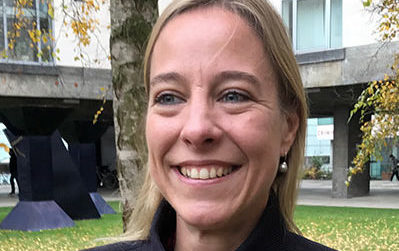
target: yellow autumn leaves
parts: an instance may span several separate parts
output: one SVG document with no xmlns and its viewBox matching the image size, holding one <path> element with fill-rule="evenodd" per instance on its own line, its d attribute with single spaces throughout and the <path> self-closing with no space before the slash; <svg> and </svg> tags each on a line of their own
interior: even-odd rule
<svg viewBox="0 0 399 251">
<path fill-rule="evenodd" d="M 388 149 L 398 142 L 399 124 L 399 87 L 398 83 L 399 73 L 399 54 L 393 55 L 393 63 L 391 67 L 392 72 L 390 75 L 386 74 L 383 79 L 373 81 L 368 84 L 367 88 L 363 90 L 351 112 L 351 117 L 356 113 L 360 113 L 360 118 L 362 137 L 362 141 L 357 147 L 357 153 L 353 161 L 353 165 L 349 170 L 346 185 L 349 186 L 352 176 L 364 170 L 364 166 L 371 160 L 382 160 L 381 152 L 385 149 Z M 366 0 L 363 3 L 365 7 L 371 10 L 380 17 L 380 21 L 378 31 L 383 42 L 388 42 L 395 38 L 399 28 L 399 2 L 396 0 L 382 0 L 378 1 Z"/>
<path fill-rule="evenodd" d="M 8 146 L 3 143 L 0 143 L 0 148 L 2 148 L 7 152 L 11 151 L 10 150 Z"/>
<path fill-rule="evenodd" d="M 80 3 L 80 8 L 78 7 L 73 10 L 73 13 L 79 13 L 78 18 L 73 18 L 69 20 L 69 24 L 72 29 L 78 40 L 79 45 L 87 46 L 90 44 L 91 38 L 90 33 L 93 33 L 99 24 L 99 19 L 94 18 L 94 14 L 100 10 L 100 3 L 93 0 L 83 0 L 81 4 Z M 68 21 L 64 19 L 64 25 L 68 25 Z M 69 9 L 66 7 L 64 7 L 64 10 Z M 104 4 L 105 1 L 102 1 L 101 4 Z"/>
<path fill-rule="evenodd" d="M 15 48 L 16 44 L 20 42 L 19 40 L 23 35 L 23 33 L 27 33 L 27 34 L 31 41 L 30 40 L 29 46 L 36 49 L 38 58 L 42 57 L 42 51 L 45 49 L 50 52 L 51 50 L 51 43 L 55 40 L 52 34 L 52 29 L 40 29 L 35 17 L 36 13 L 36 9 L 34 8 L 35 0 L 14 0 L 13 7 L 15 15 L 15 19 L 13 19 L 12 28 L 7 32 L 8 46 L 7 50 L 12 52 Z M 40 0 L 39 4 L 46 5 L 47 9 L 47 13 L 52 19 L 54 10 L 52 5 L 51 0 Z M 5 50 L 0 53 L 3 58 L 7 58 L 9 53 Z M 52 56 L 56 58 L 55 52 L 52 52 Z M 39 47 L 40 41 L 41 43 Z"/>
<path fill-rule="evenodd" d="M 59 60 L 58 56 L 59 50 L 52 51 L 52 45 L 55 41 L 52 30 L 40 28 L 36 22 L 36 18 L 33 18 L 35 10 L 31 10 L 34 6 L 35 0 L 14 0 L 14 8 L 15 18 L 12 27 L 7 34 L 8 42 L 8 46 L 7 50 L 14 50 L 19 38 L 22 36 L 22 33 L 26 32 L 31 41 L 30 46 L 38 51 L 37 57 L 40 58 L 42 55 L 42 50 L 45 49 L 50 52 L 53 58 L 57 58 Z M 101 5 L 105 4 L 105 0 L 83 0 L 78 2 L 73 0 L 63 2 L 62 9 L 64 16 L 62 20 L 63 25 L 72 29 L 72 33 L 76 37 L 77 47 L 80 48 L 81 46 L 86 47 L 91 43 L 92 35 L 99 25 L 100 23 L 95 14 L 100 11 Z M 49 19 L 54 19 L 54 7 L 51 0 L 40 0 L 40 6 L 46 6 L 47 13 L 45 13 Z M 0 55 L 4 58 L 8 57 L 6 50 L 4 50 Z M 83 55 L 81 52 L 79 56 L 75 57 L 75 61 L 83 59 Z M 68 36 L 67 32 L 65 35 Z"/>
<path fill-rule="evenodd" d="M 349 185 L 352 176 L 363 171 L 364 166 L 372 159 L 381 160 L 382 158 L 381 152 L 389 146 L 391 146 L 397 141 L 397 137 L 399 130 L 399 86 L 396 80 L 389 80 L 389 76 L 385 76 L 384 80 L 376 81 L 371 82 L 365 90 L 364 89 L 351 113 L 351 116 L 358 111 L 361 115 L 360 120 L 361 125 L 360 129 L 362 133 L 362 141 L 357 147 L 357 153 L 353 161 L 353 166 L 349 168 L 348 178 L 346 184 Z"/>
<path fill-rule="evenodd" d="M 79 40 L 79 44 L 80 43 L 84 46 L 85 46 L 89 45 L 91 40 L 90 33 L 90 32 L 94 32 L 96 25 L 97 23 L 98 25 L 98 20 L 94 20 L 96 19 L 82 17 L 81 19 L 77 20 L 72 20 L 70 24 L 74 34 L 76 35 Z"/>
<path fill-rule="evenodd" d="M 102 113 L 104 110 L 104 106 L 107 100 L 106 97 L 108 92 L 110 88 L 108 87 L 101 87 L 100 89 L 101 93 L 101 97 L 100 98 L 102 99 L 102 103 L 100 107 L 96 112 L 92 121 L 93 125 L 95 125 L 98 121 L 99 117 Z"/>
</svg>

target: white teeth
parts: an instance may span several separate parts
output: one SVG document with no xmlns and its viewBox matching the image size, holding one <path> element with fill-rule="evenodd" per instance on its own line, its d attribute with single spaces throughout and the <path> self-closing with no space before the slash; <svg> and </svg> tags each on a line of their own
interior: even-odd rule
<svg viewBox="0 0 399 251">
<path fill-rule="evenodd" d="M 194 169 L 191 169 L 191 173 L 190 177 L 194 179 L 198 179 L 199 177 L 198 170 L 196 168 L 192 168 Z"/>
<path fill-rule="evenodd" d="M 216 169 L 215 168 L 211 168 L 210 173 L 210 178 L 216 178 Z"/>
<path fill-rule="evenodd" d="M 209 173 L 207 169 L 205 168 L 201 168 L 199 174 L 199 178 L 202 179 L 209 179 Z"/>
<path fill-rule="evenodd" d="M 222 167 L 214 168 L 216 167 L 209 168 L 211 169 L 206 168 L 202 168 L 198 170 L 197 168 L 191 168 L 182 167 L 180 170 L 181 174 L 186 177 L 193 179 L 202 179 L 204 180 L 209 179 L 213 179 L 218 177 L 222 177 L 228 175 L 233 172 L 233 167 L 224 168 Z"/>
<path fill-rule="evenodd" d="M 217 175 L 218 177 L 222 177 L 224 172 L 223 173 L 223 168 L 218 168 L 217 171 Z"/>
</svg>

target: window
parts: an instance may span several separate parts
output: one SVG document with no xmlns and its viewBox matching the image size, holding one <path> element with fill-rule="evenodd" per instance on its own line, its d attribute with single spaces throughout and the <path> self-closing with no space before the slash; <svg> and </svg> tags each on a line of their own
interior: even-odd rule
<svg viewBox="0 0 399 251">
<path fill-rule="evenodd" d="M 15 4 L 17 0 L 0 0 L 0 17 L 2 18 L 0 21 L 0 51 L 2 54 L 1 61 L 26 62 L 48 62 L 52 60 L 51 56 L 52 52 L 51 40 L 46 38 L 44 43 L 42 39 L 37 42 L 33 42 L 29 35 L 28 30 L 38 29 L 42 34 L 48 34 L 51 30 L 51 20 L 47 12 L 47 4 L 49 0 L 32 0 L 32 4 L 26 6 L 23 10 L 24 24 L 27 25 L 19 30 L 15 28 L 17 21 Z M 13 39 L 15 40 L 13 48 L 8 46 Z M 16 31 L 18 31 L 18 35 L 16 35 Z"/>
<path fill-rule="evenodd" d="M 293 46 L 295 51 L 298 52 L 315 51 L 333 48 L 338 48 L 342 46 L 342 0 L 282 0 L 282 16 L 292 40 Z"/>
</svg>

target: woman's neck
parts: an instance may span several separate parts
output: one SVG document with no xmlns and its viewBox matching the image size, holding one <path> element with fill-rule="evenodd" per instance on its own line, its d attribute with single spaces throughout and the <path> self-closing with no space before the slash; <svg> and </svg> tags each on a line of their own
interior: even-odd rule
<svg viewBox="0 0 399 251">
<path fill-rule="evenodd" d="M 211 231 L 207 231 L 199 230 L 193 227 L 182 224 L 181 225 L 178 223 L 176 230 L 176 238 L 175 251 L 196 250 L 234 250 L 245 240 L 240 235 L 240 234 L 232 232 L 230 233 L 215 230 Z"/>
<path fill-rule="evenodd" d="M 220 227 L 216 227 L 209 229 L 202 229 L 188 224 L 177 215 L 175 251 L 196 250 L 206 250 L 219 251 L 234 250 L 238 248 L 247 238 L 256 225 L 263 212 L 263 210 L 258 213 L 247 217 L 245 222 L 237 222 L 234 224 L 225 225 Z"/>
</svg>

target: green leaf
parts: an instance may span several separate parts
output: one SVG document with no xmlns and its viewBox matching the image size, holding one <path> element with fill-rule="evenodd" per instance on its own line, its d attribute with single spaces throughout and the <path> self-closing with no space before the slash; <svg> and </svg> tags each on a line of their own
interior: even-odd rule
<svg viewBox="0 0 399 251">
<path fill-rule="evenodd" d="M 372 1 L 373 0 L 367 0 L 363 1 L 363 6 L 365 7 L 369 7 L 371 5 Z"/>
</svg>

